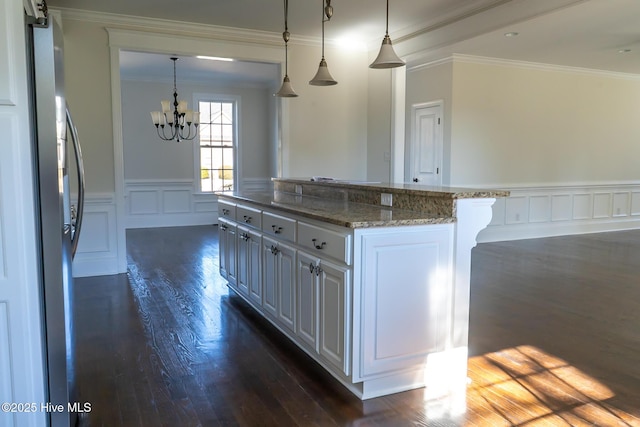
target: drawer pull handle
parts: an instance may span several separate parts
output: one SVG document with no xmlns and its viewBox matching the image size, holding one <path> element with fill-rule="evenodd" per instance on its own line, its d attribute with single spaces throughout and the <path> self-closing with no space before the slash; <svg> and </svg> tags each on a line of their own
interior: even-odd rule
<svg viewBox="0 0 640 427">
<path fill-rule="evenodd" d="M 230 212 L 229 209 L 227 209 L 223 208 L 222 211 L 223 215 L 229 215 Z"/>
<path fill-rule="evenodd" d="M 309 265 L 309 270 L 312 275 L 316 267 L 315 266 L 311 261 Z"/>
<path fill-rule="evenodd" d="M 323 271 L 322 267 L 320 266 L 322 265 L 317 265 L 319 266 L 316 266 L 315 270 L 316 276 L 319 276 Z"/>
<path fill-rule="evenodd" d="M 248 216 L 244 215 L 246 216 L 243 216 L 245 224 L 246 223 L 251 223 L 252 217 Z"/>
<path fill-rule="evenodd" d="M 277 255 L 280 251 L 278 248 L 272 245 L 271 244 L 271 249 L 270 247 L 271 252 L 273 255 Z"/>
<path fill-rule="evenodd" d="M 316 249 L 320 250 L 322 249 L 326 246 L 326 242 L 322 242 L 321 244 L 317 244 L 317 239 L 315 238 L 313 238 L 312 241 Z"/>
<path fill-rule="evenodd" d="M 282 227 L 279 227 L 275 225 L 272 225 L 273 232 L 276 234 L 281 234 L 282 230 Z"/>
</svg>

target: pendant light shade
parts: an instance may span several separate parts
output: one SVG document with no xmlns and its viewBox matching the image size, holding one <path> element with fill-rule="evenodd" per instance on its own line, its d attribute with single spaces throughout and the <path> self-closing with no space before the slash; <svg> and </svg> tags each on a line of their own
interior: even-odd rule
<svg viewBox="0 0 640 427">
<path fill-rule="evenodd" d="M 298 94 L 296 94 L 291 84 L 288 74 L 288 42 L 290 38 L 290 34 L 288 30 L 288 0 L 284 0 L 285 31 L 283 33 L 283 39 L 285 43 L 285 74 L 282 85 L 279 91 L 274 95 L 278 97 L 298 97 Z"/>
<path fill-rule="evenodd" d="M 334 80 L 330 73 L 325 59 L 323 57 L 320 62 L 318 70 L 316 74 L 313 79 L 309 83 L 310 85 L 321 86 L 327 86 L 336 85 L 338 82 Z"/>
<path fill-rule="evenodd" d="M 289 78 L 288 75 L 285 75 L 282 85 L 280 89 L 275 95 L 275 96 L 280 97 L 298 97 L 298 95 L 294 90 L 292 86 Z"/>
<path fill-rule="evenodd" d="M 330 20 L 333 13 L 333 9 L 331 5 L 331 0 L 326 0 L 326 7 L 324 1 L 322 0 L 322 56 L 317 73 L 309 83 L 310 85 L 319 86 L 330 86 L 335 85 L 338 83 L 331 75 L 328 69 L 327 63 L 324 57 L 324 23 L 329 20 Z"/>
<path fill-rule="evenodd" d="M 370 63 L 370 68 L 377 69 L 393 68 L 405 65 L 404 61 L 401 60 L 394 51 L 388 31 L 389 7 L 389 0 L 387 0 L 386 21 L 386 29 L 385 36 L 383 39 L 381 48 L 377 57 L 371 65 Z"/>
</svg>

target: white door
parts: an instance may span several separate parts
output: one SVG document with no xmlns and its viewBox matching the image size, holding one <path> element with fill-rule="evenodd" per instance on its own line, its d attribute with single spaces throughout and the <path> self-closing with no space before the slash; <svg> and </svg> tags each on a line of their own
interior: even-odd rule
<svg viewBox="0 0 640 427">
<path fill-rule="evenodd" d="M 410 154 L 410 181 L 416 183 L 423 185 L 442 185 L 442 165 L 442 104 L 421 104 L 412 106 L 412 126 Z"/>
</svg>

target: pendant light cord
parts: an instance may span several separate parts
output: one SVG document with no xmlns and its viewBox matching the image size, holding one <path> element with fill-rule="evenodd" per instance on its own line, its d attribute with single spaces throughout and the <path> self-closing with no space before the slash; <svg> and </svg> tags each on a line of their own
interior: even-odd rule
<svg viewBox="0 0 640 427">
<path fill-rule="evenodd" d="M 288 76 L 288 43 L 289 39 L 288 26 L 288 0 L 284 0 L 284 10 L 285 32 L 283 36 L 285 43 L 285 76 Z"/>
<path fill-rule="evenodd" d="M 389 18 L 389 0 L 387 0 L 386 5 L 386 36 L 390 35 L 389 34 L 388 28 Z"/>
<path fill-rule="evenodd" d="M 325 5 L 324 0 L 322 0 L 322 58 L 324 61 L 324 32 L 325 14 Z"/>
</svg>

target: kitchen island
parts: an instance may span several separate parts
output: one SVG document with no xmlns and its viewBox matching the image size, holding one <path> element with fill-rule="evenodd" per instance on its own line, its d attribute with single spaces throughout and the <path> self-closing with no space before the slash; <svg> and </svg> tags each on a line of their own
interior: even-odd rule
<svg viewBox="0 0 640 427">
<path fill-rule="evenodd" d="M 466 378 L 471 248 L 475 247 L 477 234 L 491 221 L 491 207 L 497 197 L 505 197 L 509 192 L 409 185 L 392 185 L 350 182 L 314 182 L 303 179 L 273 179 L 274 191 L 219 193 L 220 271 L 232 290 L 361 399 L 366 399 L 426 386 L 428 395 L 438 397 L 465 386 Z"/>
</svg>

